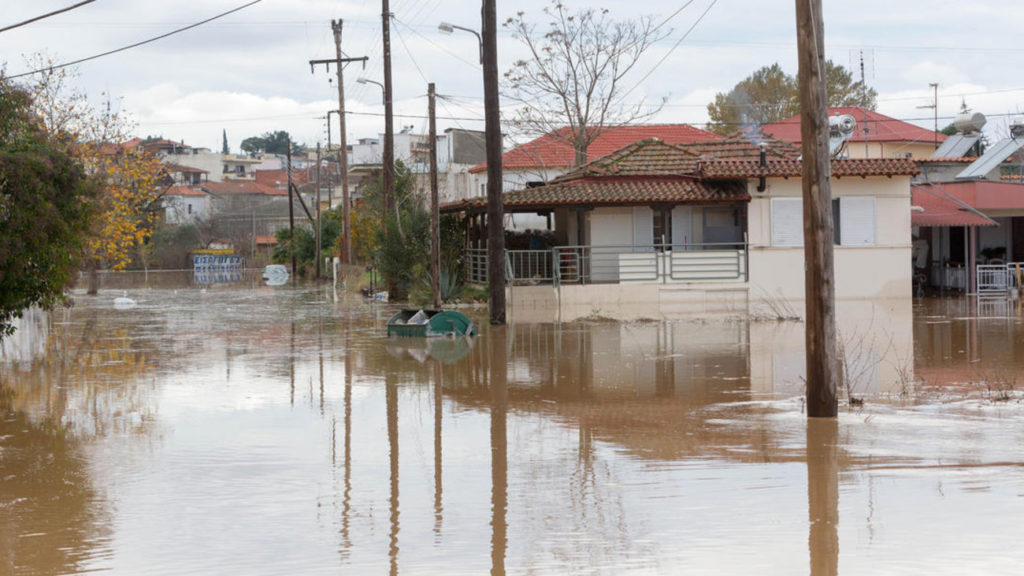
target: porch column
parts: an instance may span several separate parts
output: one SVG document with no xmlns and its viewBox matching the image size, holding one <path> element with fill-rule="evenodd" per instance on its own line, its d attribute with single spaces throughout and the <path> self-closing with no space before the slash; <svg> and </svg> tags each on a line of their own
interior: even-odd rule
<svg viewBox="0 0 1024 576">
<path fill-rule="evenodd" d="M 977 289 L 976 267 L 977 247 L 977 227 L 968 227 L 968 279 L 968 293 L 974 293 Z"/>
<path fill-rule="evenodd" d="M 577 216 L 577 236 L 576 243 L 578 246 L 582 246 L 586 245 L 586 236 L 585 231 L 586 217 L 585 219 L 586 213 L 592 210 L 592 208 L 573 208 Z"/>
</svg>

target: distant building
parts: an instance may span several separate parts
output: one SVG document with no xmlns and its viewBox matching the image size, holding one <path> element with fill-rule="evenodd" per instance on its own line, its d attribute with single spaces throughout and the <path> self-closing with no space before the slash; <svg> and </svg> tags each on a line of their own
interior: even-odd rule
<svg viewBox="0 0 1024 576">
<path fill-rule="evenodd" d="M 856 120 L 857 124 L 854 134 L 847 142 L 845 153 L 849 158 L 927 158 L 946 140 L 947 136 L 861 107 L 829 107 L 829 115 L 850 115 Z M 799 146 L 801 141 L 800 115 L 760 127 L 763 132 L 782 141 Z"/>
</svg>

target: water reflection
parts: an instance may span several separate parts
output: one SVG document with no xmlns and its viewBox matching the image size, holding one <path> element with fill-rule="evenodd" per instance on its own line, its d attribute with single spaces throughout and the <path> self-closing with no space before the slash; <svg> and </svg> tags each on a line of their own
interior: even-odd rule
<svg viewBox="0 0 1024 576">
<path fill-rule="evenodd" d="M 840 311 L 841 331 L 863 350 L 856 391 L 869 401 L 834 421 L 806 421 L 801 411 L 803 324 L 733 321 L 588 321 L 487 327 L 477 341 L 387 340 L 383 322 L 394 312 L 342 294 L 336 302 L 318 290 L 262 289 L 150 291 L 131 313 L 114 312 L 102 295 L 39 324 L 46 343 L 28 360 L 7 359 L 0 367 L 9 417 L 0 433 L 0 475 L 25 484 L 2 484 L 6 572 L 43 572 L 318 574 L 327 573 L 451 574 L 805 573 L 819 574 L 868 573 L 881 566 L 908 573 L 1009 572 L 1024 559 L 1014 544 L 1017 519 L 1024 511 L 1024 414 L 1009 403 L 947 404 L 922 396 L 893 395 L 915 344 L 918 368 L 960 369 L 969 363 L 968 342 L 980 360 L 1016 358 L 1016 320 L 1009 343 L 1004 321 L 925 310 L 914 324 L 907 308 L 874 303 Z M 31 547 L 36 531 L 47 546 L 68 550 L 64 558 L 42 557 Z M 944 527 L 955 516 L 957 531 Z"/>
<path fill-rule="evenodd" d="M 833 419 L 816 419 L 808 419 L 806 435 L 808 494 L 808 506 L 810 565 L 811 576 L 834 576 L 838 574 L 839 558 L 839 499 L 838 422 Z"/>
</svg>

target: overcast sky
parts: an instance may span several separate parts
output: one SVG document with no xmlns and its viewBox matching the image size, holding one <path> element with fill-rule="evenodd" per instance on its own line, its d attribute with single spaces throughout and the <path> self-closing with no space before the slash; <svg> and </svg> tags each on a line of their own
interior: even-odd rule
<svg viewBox="0 0 1024 576">
<path fill-rule="evenodd" d="M 359 76 L 382 81 L 381 6 L 378 0 L 264 0 L 242 11 L 151 44 L 78 65 L 75 83 L 97 104 L 107 94 L 138 123 L 138 135 L 157 135 L 219 150 L 223 128 L 234 152 L 243 138 L 283 128 L 304 144 L 326 143 L 325 110 L 337 108 L 337 91 L 322 66 L 311 74 L 308 60 L 334 57 L 330 19 L 344 19 L 343 49 L 348 56 L 370 56 L 365 70 L 353 63 L 345 71 L 349 138 L 371 137 L 383 130 L 381 94 L 377 85 L 355 83 Z M 879 112 L 931 128 L 932 96 L 931 82 L 939 83 L 938 114 L 941 128 L 959 111 L 961 100 L 989 117 L 989 137 L 1002 137 L 1011 117 L 1024 110 L 1024 80 L 1016 74 L 1024 49 L 1017 40 L 1024 17 L 1024 2 L 918 0 L 850 1 L 824 0 L 827 57 L 859 71 L 859 53 L 864 52 L 867 82 L 879 91 Z M 631 98 L 668 102 L 655 121 L 705 124 L 707 103 L 757 68 L 777 61 L 791 75 L 797 69 L 794 0 L 692 0 L 609 1 L 598 4 L 576 0 L 563 0 L 572 10 L 589 5 L 605 7 L 619 19 L 647 15 L 661 21 L 685 6 L 669 23 L 672 33 L 647 53 L 628 85 L 638 85 Z M 438 105 L 438 126 L 482 129 L 482 72 L 477 62 L 476 39 L 468 33 L 440 34 L 436 28 L 440 20 L 480 29 L 479 2 L 456 0 L 392 0 L 392 58 L 396 114 L 395 127 L 412 126 L 415 132 L 426 132 L 426 84 L 435 81 L 439 93 L 450 97 Z M 0 51 L 9 76 L 30 70 L 23 57 L 43 51 L 59 63 L 91 56 L 173 30 L 245 4 L 248 0 L 159 1 L 153 0 L 98 0 L 81 8 L 0 34 Z M 0 0 L 0 28 L 72 4 L 77 0 Z M 541 22 L 545 0 L 498 1 L 499 23 L 521 9 Z M 502 29 L 498 40 L 499 66 L 503 72 L 522 52 L 518 43 Z"/>
</svg>

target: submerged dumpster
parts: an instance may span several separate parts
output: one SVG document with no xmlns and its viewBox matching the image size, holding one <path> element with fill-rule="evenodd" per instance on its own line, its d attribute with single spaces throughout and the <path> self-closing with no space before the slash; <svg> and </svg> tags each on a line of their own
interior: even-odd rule
<svg viewBox="0 0 1024 576">
<path fill-rule="evenodd" d="M 457 336 L 466 335 L 473 336 L 477 335 L 477 329 L 471 320 L 463 314 L 455 311 L 423 308 L 425 309 L 403 309 L 390 318 L 387 324 L 387 336 L 410 337 Z"/>
</svg>

